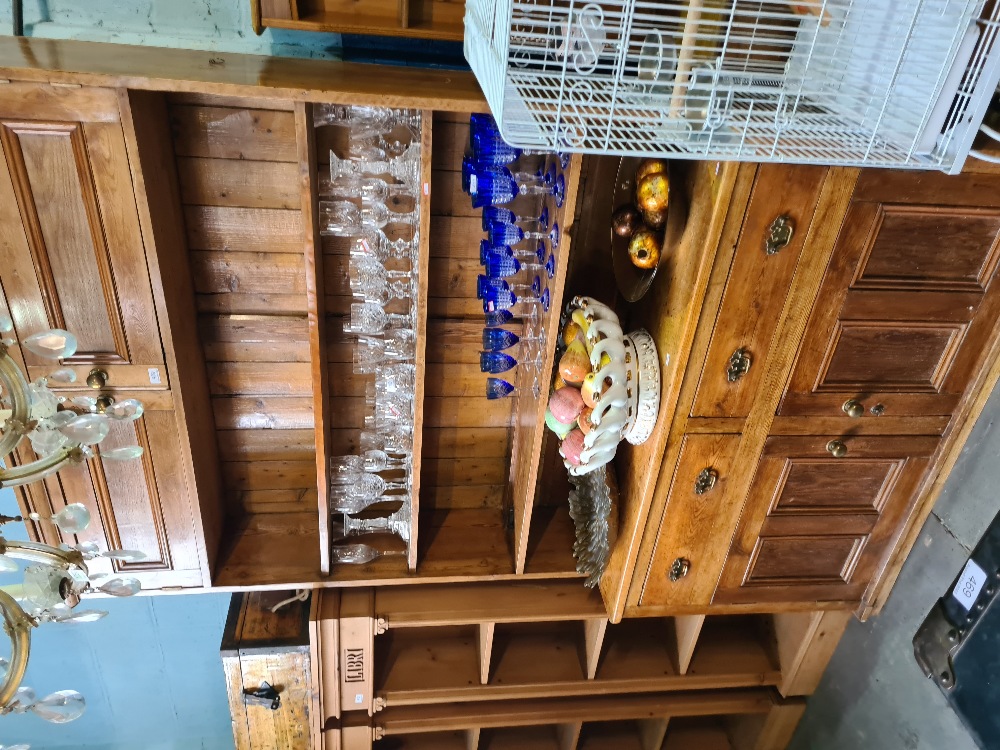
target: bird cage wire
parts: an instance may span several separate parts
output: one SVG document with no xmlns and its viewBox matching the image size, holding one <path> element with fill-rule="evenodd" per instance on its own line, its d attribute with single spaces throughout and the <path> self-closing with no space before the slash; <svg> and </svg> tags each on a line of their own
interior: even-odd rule
<svg viewBox="0 0 1000 750">
<path fill-rule="evenodd" d="M 744 0 L 600 0 L 466 0 L 465 53 L 507 141 L 517 146 L 602 154 L 960 170 L 1000 77 L 999 0 L 826 0 L 751 2 Z"/>
</svg>

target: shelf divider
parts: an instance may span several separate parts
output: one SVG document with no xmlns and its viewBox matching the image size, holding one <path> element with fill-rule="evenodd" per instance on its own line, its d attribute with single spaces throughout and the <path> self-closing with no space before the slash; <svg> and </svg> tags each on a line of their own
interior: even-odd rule
<svg viewBox="0 0 1000 750">
<path fill-rule="evenodd" d="M 328 470 L 330 449 L 330 418 L 328 388 L 328 369 L 326 351 L 326 321 L 323 262 L 323 252 L 319 234 L 317 165 L 315 139 L 311 103 L 295 102 L 294 116 L 300 184 L 301 209 L 304 232 L 304 263 L 306 278 L 307 311 L 314 420 L 319 541 L 320 551 L 320 572 L 325 575 L 330 573 L 331 516 L 329 509 Z"/>
<path fill-rule="evenodd" d="M 495 623 L 491 622 L 482 622 L 478 624 L 477 637 L 477 648 L 479 663 L 479 676 L 481 685 L 486 685 L 489 680 L 491 661 L 494 639 L 495 627 Z"/>
<path fill-rule="evenodd" d="M 637 719 L 637 725 L 640 744 L 643 750 L 660 750 L 666 735 L 669 719 L 665 717 L 661 718 Z"/>
<path fill-rule="evenodd" d="M 541 469 L 540 464 L 545 427 L 544 420 L 548 395 L 548 384 L 544 382 L 538 399 L 531 395 L 531 375 L 528 368 L 518 368 L 517 386 L 518 396 L 512 416 L 512 435 L 511 472 L 506 507 L 513 509 L 513 544 L 515 573 L 520 574 L 524 572 L 533 507 Z M 565 173 L 566 188 L 563 207 L 555 211 L 554 221 L 558 221 L 561 231 L 560 247 L 557 252 L 556 272 L 549 285 L 551 300 L 550 310 L 544 320 L 545 340 L 541 370 L 543 381 L 552 372 L 560 312 L 562 308 L 565 283 L 571 246 L 572 226 L 582 166 L 582 155 L 574 154 Z"/>
<path fill-rule="evenodd" d="M 588 681 L 595 679 L 599 663 L 608 623 L 607 617 L 602 617 L 584 620 L 585 644 L 585 666 Z"/>
<path fill-rule="evenodd" d="M 478 727 L 472 728 L 466 730 L 466 744 L 467 750 L 478 750 L 480 735 L 480 730 Z"/>
<path fill-rule="evenodd" d="M 682 675 L 686 674 L 690 665 L 705 619 L 705 615 L 674 616 L 674 626 L 676 639 L 678 671 Z"/>
<path fill-rule="evenodd" d="M 414 410 L 412 466 L 411 471 L 411 504 L 410 537 L 407 556 L 407 566 L 410 571 L 416 570 L 417 565 L 422 438 L 424 413 L 424 398 L 426 366 L 426 344 L 428 305 L 428 275 L 430 251 L 430 230 L 431 208 L 430 195 L 432 167 L 432 132 L 433 112 L 425 109 L 421 114 L 421 160 L 420 193 L 417 197 L 419 221 L 419 252 L 416 270 L 418 281 L 416 304 Z"/>
<path fill-rule="evenodd" d="M 559 746 L 559 750 L 576 750 L 582 729 L 582 722 L 569 722 L 556 725 L 556 732 Z"/>
</svg>

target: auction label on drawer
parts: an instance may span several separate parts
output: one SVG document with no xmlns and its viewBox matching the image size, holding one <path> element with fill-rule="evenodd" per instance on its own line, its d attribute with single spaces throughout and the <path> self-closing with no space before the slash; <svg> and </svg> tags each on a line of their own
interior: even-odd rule
<svg viewBox="0 0 1000 750">
<path fill-rule="evenodd" d="M 953 596 L 966 610 L 970 610 L 975 603 L 979 593 L 985 582 L 987 576 L 985 572 L 971 557 L 966 564 L 952 592 Z"/>
</svg>

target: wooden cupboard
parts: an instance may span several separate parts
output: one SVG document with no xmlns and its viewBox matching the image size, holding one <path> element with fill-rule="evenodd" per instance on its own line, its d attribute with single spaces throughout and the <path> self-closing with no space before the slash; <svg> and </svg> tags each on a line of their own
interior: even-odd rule
<svg viewBox="0 0 1000 750">
<path fill-rule="evenodd" d="M 370 639 L 368 661 L 331 649 L 334 675 L 349 669 L 367 689 L 342 692 L 338 677 L 319 689 L 338 741 L 384 735 L 383 746 L 516 745 L 675 747 L 695 735 L 741 746 L 781 747 L 802 707 L 788 696 L 808 695 L 849 614 L 877 611 L 998 375 L 996 174 L 969 172 L 958 177 L 831 168 L 697 162 L 672 165 L 673 205 L 686 212 L 685 228 L 648 297 L 621 310 L 626 328 L 647 327 L 664 361 L 659 426 L 643 446 L 622 446 L 616 459 L 619 531 L 598 597 L 582 589 L 574 564 L 565 472 L 542 422 L 545 404 L 523 379 L 517 401 L 485 402 L 476 357 L 482 322 L 474 292 L 481 224 L 459 187 L 469 114 L 486 106 L 469 74 L 235 56 L 24 39 L 0 41 L 0 142 L 3 156 L 3 297 L 20 337 L 60 321 L 82 333 L 77 382 L 65 394 L 143 399 L 145 417 L 109 440 L 146 448 L 140 471 L 93 461 L 21 492 L 26 511 L 82 499 L 101 521 L 91 533 L 103 544 L 141 548 L 151 559 L 132 565 L 148 587 L 323 588 L 314 629 L 328 645 L 348 635 Z M 312 108 L 327 102 L 409 107 L 422 113 L 420 222 L 418 494 L 412 553 L 358 566 L 329 565 L 328 457 L 356 449 L 364 383 L 353 375 L 343 327 L 349 300 L 345 243 L 318 235 L 318 182 L 337 137 L 312 125 Z M 610 302 L 617 298 L 606 245 L 618 159 L 574 157 L 567 170 L 567 202 L 554 216 L 562 227 L 542 371 L 552 371 L 556 316 L 567 296 L 586 293 Z M 527 584 L 550 592 L 509 620 L 494 608 L 409 630 L 379 616 L 378 602 L 392 596 L 427 599 L 431 613 L 481 600 L 475 586 Z M 428 647 L 455 659 L 456 672 L 421 668 Z M 559 676 L 537 671 L 535 654 L 552 651 Z M 633 645 L 641 658 L 608 659 Z M 630 692 L 628 703 L 608 697 L 609 690 Z M 546 610 L 548 598 L 577 604 Z M 47 368 L 28 359 L 33 377 Z"/>
<path fill-rule="evenodd" d="M 387 36 L 396 36 L 459 42 L 463 40 L 465 5 L 464 0 L 369 0 L 362 4 L 346 0 L 250 0 L 252 28 L 259 36 L 266 27 L 311 31 Z"/>
</svg>

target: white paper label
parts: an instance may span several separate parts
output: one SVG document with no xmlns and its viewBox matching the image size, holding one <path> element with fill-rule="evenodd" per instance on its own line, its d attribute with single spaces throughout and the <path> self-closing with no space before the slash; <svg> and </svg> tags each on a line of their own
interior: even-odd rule
<svg viewBox="0 0 1000 750">
<path fill-rule="evenodd" d="M 478 178 L 476 174 L 471 174 L 469 180 L 469 190 L 470 194 L 475 194 L 478 190 Z"/>
<path fill-rule="evenodd" d="M 363 694 L 356 694 L 355 697 L 355 701 L 354 699 L 355 704 L 362 704 L 364 700 L 364 698 Z"/>
<path fill-rule="evenodd" d="M 954 597 L 967 611 L 972 608 L 986 579 L 986 572 L 973 560 L 969 558 L 952 592 Z"/>
<path fill-rule="evenodd" d="M 148 372 L 149 382 L 152 384 L 161 384 L 161 377 L 158 368 L 148 368 Z"/>
<path fill-rule="evenodd" d="M 425 182 L 424 184 L 423 182 L 423 193 L 425 196 L 429 196 L 430 192 L 430 188 L 429 184 Z"/>
</svg>

